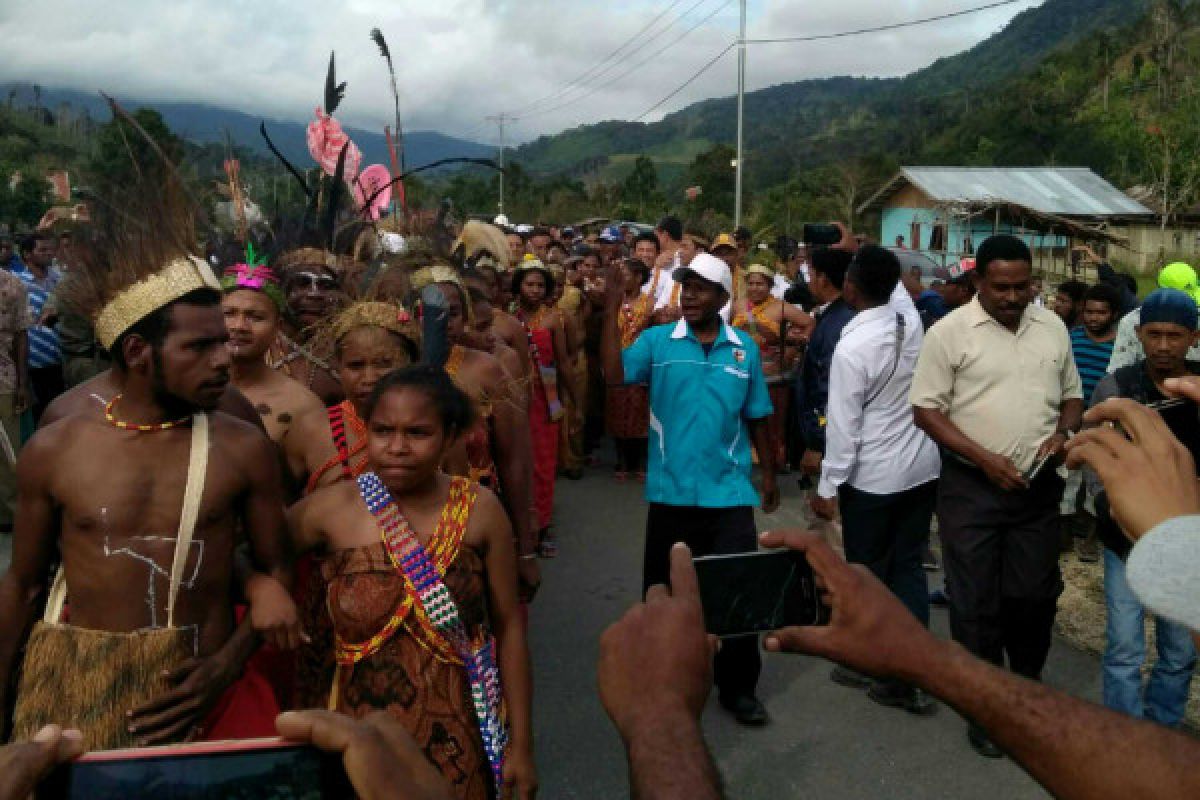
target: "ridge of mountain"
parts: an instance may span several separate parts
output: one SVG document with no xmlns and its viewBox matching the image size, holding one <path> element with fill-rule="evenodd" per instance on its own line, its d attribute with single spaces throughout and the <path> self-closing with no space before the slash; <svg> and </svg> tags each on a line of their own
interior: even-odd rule
<svg viewBox="0 0 1200 800">
<path fill-rule="evenodd" d="M 141 101 L 135 98 L 122 97 L 118 100 L 130 110 L 143 106 L 157 109 L 173 132 L 185 139 L 198 143 L 223 142 L 227 131 L 233 143 L 269 157 L 269 151 L 259 132 L 259 124 L 265 121 L 271 139 L 287 158 L 300 167 L 311 163 L 305 140 L 306 123 L 283 120 L 265 119 L 238 111 L 205 103 Z M 488 158 L 496 155 L 494 147 L 432 131 L 407 131 L 405 135 L 405 161 L 410 168 L 452 157 Z M 98 122 L 108 121 L 111 113 L 100 94 L 71 89 L 42 87 L 40 91 L 40 105 L 54 114 L 66 103 L 73 113 L 86 113 Z M 390 162 L 383 133 L 347 126 L 345 130 L 364 154 L 364 164 Z M 33 103 L 34 86 L 26 82 L 0 83 L 0 96 L 20 104 Z"/>
<path fill-rule="evenodd" d="M 856 117 L 902 112 L 905 104 L 914 98 L 971 92 L 1034 68 L 1051 53 L 1090 34 L 1123 25 L 1144 13 L 1149 0 L 1051 0 L 1018 14 L 1000 31 L 957 55 L 945 57 L 902 78 L 874 78 L 842 76 L 785 83 L 746 93 L 745 121 L 750 149 L 777 150 L 783 135 L 791 137 L 802 157 L 831 161 L 839 157 L 839 147 L 828 148 L 830 134 Z M 597 175 L 609 161 L 627 162 L 630 154 L 646 153 L 661 166 L 678 168 L 672 153 L 693 154 L 715 143 L 733 143 L 736 136 L 736 96 L 702 100 L 652 123 L 605 121 L 538 138 L 515 149 L 512 158 L 534 174 L 565 173 L 577 178 Z"/>
</svg>

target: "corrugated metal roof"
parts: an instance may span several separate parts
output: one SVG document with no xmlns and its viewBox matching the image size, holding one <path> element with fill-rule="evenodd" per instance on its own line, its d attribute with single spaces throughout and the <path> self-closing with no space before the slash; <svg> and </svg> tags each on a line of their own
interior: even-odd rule
<svg viewBox="0 0 1200 800">
<path fill-rule="evenodd" d="M 1087 168 L 981 168 L 959 167 L 903 167 L 900 174 L 937 202 L 949 203 L 956 202 L 976 204 L 1007 202 L 1045 213 L 1069 216 L 1092 216 L 1149 215 L 1153 212 Z"/>
</svg>

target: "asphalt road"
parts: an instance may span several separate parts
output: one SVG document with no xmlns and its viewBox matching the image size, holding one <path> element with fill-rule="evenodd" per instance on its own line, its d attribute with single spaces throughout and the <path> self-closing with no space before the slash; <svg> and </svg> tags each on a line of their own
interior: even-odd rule
<svg viewBox="0 0 1200 800">
<path fill-rule="evenodd" d="M 1005 798 L 1015 800 L 1047 797 L 1045 792 L 1010 761 L 979 758 L 966 742 L 964 722 L 950 709 L 941 705 L 934 716 L 921 718 L 875 705 L 862 693 L 830 682 L 828 662 L 808 657 L 765 654 L 760 694 L 772 717 L 762 729 L 742 728 L 711 698 L 703 726 L 731 798 L 886 798 L 893 800 L 912 798 Z M 531 613 L 531 646 L 534 664 L 536 757 L 545 798 L 618 798 L 627 796 L 626 769 L 621 743 L 605 717 L 594 687 L 599 636 L 638 597 L 645 510 L 640 484 L 616 484 L 606 471 L 596 468 L 580 482 L 559 481 L 556 517 L 561 554 L 555 561 L 543 562 L 544 584 Z M 1099 699 L 1100 675 L 1096 660 L 1056 640 L 1046 672 L 1046 682 L 1090 699 Z M 760 530 L 801 523 L 801 498 L 794 479 L 783 475 L 784 507 L 773 516 L 759 515 Z M 947 635 L 945 611 L 934 609 L 933 628 Z"/>
<path fill-rule="evenodd" d="M 741 728 L 712 699 L 704 719 L 705 733 L 723 775 L 729 798 L 790 798 L 993 799 L 1045 798 L 1046 794 L 1011 761 L 980 759 L 966 743 L 964 722 L 951 710 L 941 706 L 933 717 L 920 718 L 873 704 L 863 693 L 831 683 L 828 662 L 806 657 L 765 654 L 760 694 L 772 717 L 762 729 Z M 536 755 L 544 798 L 620 798 L 628 795 L 623 748 L 604 714 L 595 690 L 595 668 L 600 633 L 638 598 L 645 506 L 638 483 L 616 484 L 606 469 L 596 468 L 580 482 L 559 481 L 556 519 L 562 555 L 544 563 L 544 586 L 531 611 L 531 645 L 534 666 Z M 1096 660 L 1056 640 L 1046 672 L 1046 682 L 1092 700 L 1099 699 L 1100 668 Z M 759 516 L 760 530 L 803 522 L 801 497 L 792 478 L 782 477 L 784 507 L 772 517 Z M 7 569 L 11 537 L 0 534 L 0 570 Z M 934 609 L 933 627 L 946 635 L 945 611 Z"/>
</svg>

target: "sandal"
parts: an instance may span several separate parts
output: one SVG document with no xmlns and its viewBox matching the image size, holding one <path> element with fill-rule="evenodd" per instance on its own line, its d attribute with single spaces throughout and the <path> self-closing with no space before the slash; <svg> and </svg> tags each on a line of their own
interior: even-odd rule
<svg viewBox="0 0 1200 800">
<path fill-rule="evenodd" d="M 540 543 L 539 548 L 539 555 L 543 558 L 550 559 L 557 557 L 558 553 L 558 547 L 557 542 L 553 539 L 547 538 Z"/>
</svg>

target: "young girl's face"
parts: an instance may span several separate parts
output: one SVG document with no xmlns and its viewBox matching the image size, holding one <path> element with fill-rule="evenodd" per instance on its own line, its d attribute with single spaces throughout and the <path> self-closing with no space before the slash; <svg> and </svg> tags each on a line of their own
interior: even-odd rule
<svg viewBox="0 0 1200 800">
<path fill-rule="evenodd" d="M 372 468 L 392 492 L 401 493 L 428 482 L 438 471 L 454 441 L 445 428 L 442 415 L 427 393 L 409 387 L 396 387 L 385 392 L 376 405 L 367 424 L 367 455 Z"/>
<path fill-rule="evenodd" d="M 338 343 L 338 375 L 345 395 L 360 411 L 380 378 L 394 370 L 407 365 L 410 361 L 409 357 L 397 336 L 386 330 L 376 327 L 364 327 L 349 331 Z"/>
</svg>

